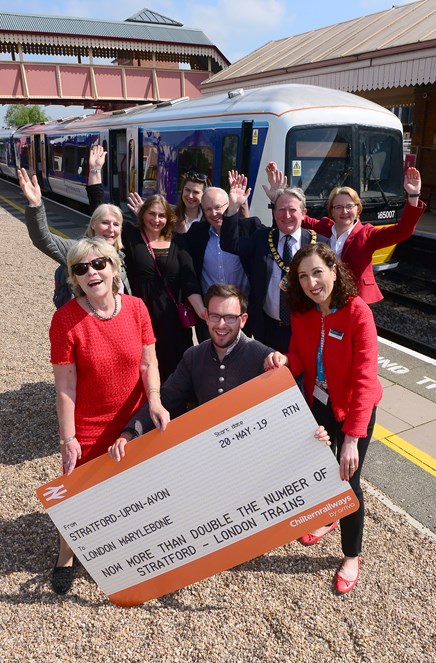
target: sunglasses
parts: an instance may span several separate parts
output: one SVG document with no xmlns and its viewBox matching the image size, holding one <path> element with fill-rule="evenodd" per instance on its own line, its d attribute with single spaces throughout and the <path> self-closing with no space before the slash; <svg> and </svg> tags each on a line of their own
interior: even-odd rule
<svg viewBox="0 0 436 663">
<path fill-rule="evenodd" d="M 196 179 L 197 180 L 201 182 L 206 182 L 208 178 L 207 174 L 197 172 L 193 170 L 189 170 L 186 174 L 187 177 Z"/>
<path fill-rule="evenodd" d="M 89 266 L 90 266 L 97 271 L 100 271 L 106 268 L 108 262 L 112 264 L 112 261 L 110 257 L 100 257 L 87 262 L 78 263 L 71 266 L 71 270 L 74 275 L 79 276 L 85 275 L 87 273 Z"/>
</svg>

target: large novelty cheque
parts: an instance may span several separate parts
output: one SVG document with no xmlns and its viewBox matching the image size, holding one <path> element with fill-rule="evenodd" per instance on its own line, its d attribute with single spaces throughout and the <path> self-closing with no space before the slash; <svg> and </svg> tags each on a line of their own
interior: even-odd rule
<svg viewBox="0 0 436 663">
<path fill-rule="evenodd" d="M 328 446 L 314 439 L 316 423 L 288 369 L 282 368 L 264 374 L 173 420 L 164 433 L 154 430 L 126 445 L 126 458 L 117 464 L 106 454 L 39 488 L 37 494 L 57 528 L 87 570 L 111 601 L 119 605 L 132 606 L 165 594 L 239 564 L 287 543 L 303 534 L 358 510 L 358 501 L 348 483 L 340 480 L 338 464 Z"/>
</svg>

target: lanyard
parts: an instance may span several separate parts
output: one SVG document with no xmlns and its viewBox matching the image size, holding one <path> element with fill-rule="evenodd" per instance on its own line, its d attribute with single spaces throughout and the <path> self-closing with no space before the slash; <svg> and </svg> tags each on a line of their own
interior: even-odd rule
<svg viewBox="0 0 436 663">
<path fill-rule="evenodd" d="M 326 384 L 324 367 L 323 364 L 323 354 L 325 335 L 325 331 L 324 320 L 325 316 L 321 316 L 321 329 L 320 340 L 317 352 L 317 381 L 321 382 Z M 335 313 L 337 310 L 337 308 L 332 308 L 330 313 Z"/>
</svg>

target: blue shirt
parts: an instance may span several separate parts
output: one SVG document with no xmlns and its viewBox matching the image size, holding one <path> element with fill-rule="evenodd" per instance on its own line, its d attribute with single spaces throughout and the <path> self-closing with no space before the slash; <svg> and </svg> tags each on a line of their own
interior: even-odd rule
<svg viewBox="0 0 436 663">
<path fill-rule="evenodd" d="M 243 268 L 239 257 L 222 250 L 220 246 L 219 236 L 210 225 L 209 232 L 209 240 L 205 250 L 201 281 L 202 292 L 206 293 L 211 284 L 218 283 L 223 283 L 237 286 L 243 293 L 248 294 L 249 288 L 248 279 Z"/>
</svg>

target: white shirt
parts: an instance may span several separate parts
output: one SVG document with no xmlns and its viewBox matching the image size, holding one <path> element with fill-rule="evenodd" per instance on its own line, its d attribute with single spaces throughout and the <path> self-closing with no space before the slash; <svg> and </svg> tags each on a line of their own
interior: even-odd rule
<svg viewBox="0 0 436 663">
<path fill-rule="evenodd" d="M 335 253 L 338 258 L 341 258 L 342 253 L 344 245 L 349 236 L 356 224 L 357 220 L 356 221 L 351 228 L 341 234 L 338 239 L 336 228 L 333 224 L 332 231 L 332 235 L 329 241 L 329 245 Z"/>
</svg>

